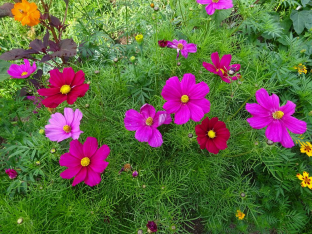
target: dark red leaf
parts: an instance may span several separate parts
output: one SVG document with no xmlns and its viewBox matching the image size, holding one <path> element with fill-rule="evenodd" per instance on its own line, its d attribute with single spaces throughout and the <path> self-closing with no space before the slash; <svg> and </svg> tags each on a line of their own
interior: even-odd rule
<svg viewBox="0 0 312 234">
<path fill-rule="evenodd" d="M 33 40 L 31 43 L 30 41 L 29 47 L 30 47 L 37 52 L 44 52 L 45 50 L 45 48 L 42 41 L 38 39 Z"/>
<path fill-rule="evenodd" d="M 44 62 L 48 61 L 52 59 L 50 55 L 49 54 L 45 54 L 47 55 L 44 55 L 40 61 L 40 62 Z"/>
<path fill-rule="evenodd" d="M 34 58 L 31 56 L 31 52 L 32 50 L 15 49 L 12 50 L 4 53 L 0 56 L 0 59 L 5 60 L 15 60 L 25 58 Z"/>
<path fill-rule="evenodd" d="M 47 48 L 49 40 L 49 32 L 47 29 L 45 36 L 43 38 L 43 44 L 44 48 Z"/>
<path fill-rule="evenodd" d="M 64 39 L 59 42 L 59 46 L 60 50 L 55 52 L 52 54 L 51 55 L 52 58 L 65 56 L 67 57 L 71 57 L 75 55 L 76 55 L 77 47 L 76 43 L 72 40 L 74 39 Z"/>
<path fill-rule="evenodd" d="M 11 9 L 13 9 L 14 5 L 15 4 L 9 3 L 5 3 L 1 6 L 0 7 L 0 18 L 3 17 L 8 16 L 13 17 L 12 12 L 11 14 Z"/>
<path fill-rule="evenodd" d="M 60 50 L 60 47 L 54 42 L 50 40 L 49 40 L 48 44 L 49 44 L 50 49 L 48 49 L 48 51 L 52 51 L 55 52 Z"/>
<path fill-rule="evenodd" d="M 56 17 L 51 15 L 51 21 L 50 25 L 56 27 L 56 28 L 60 28 L 62 25 L 61 21 Z"/>
<path fill-rule="evenodd" d="M 70 0 L 65 0 L 63 1 L 67 4 L 65 5 L 68 5 L 69 1 Z"/>
</svg>

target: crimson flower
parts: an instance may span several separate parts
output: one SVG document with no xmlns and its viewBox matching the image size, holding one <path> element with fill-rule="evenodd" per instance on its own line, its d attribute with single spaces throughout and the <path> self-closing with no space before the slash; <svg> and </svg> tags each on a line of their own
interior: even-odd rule
<svg viewBox="0 0 312 234">
<path fill-rule="evenodd" d="M 227 141 L 230 137 L 230 133 L 228 129 L 226 127 L 225 123 L 221 121 L 219 121 L 217 117 L 214 117 L 209 120 L 209 118 L 208 117 L 203 120 L 201 124 L 195 126 L 195 130 L 197 135 L 197 140 L 199 144 L 201 149 L 202 149 L 206 148 L 210 153 L 217 154 L 219 153 L 219 150 L 223 150 L 227 148 Z"/>
<path fill-rule="evenodd" d="M 164 40 L 160 40 L 159 39 L 158 44 L 161 48 L 163 48 L 167 47 L 168 43 L 168 41 Z"/>
<path fill-rule="evenodd" d="M 153 233 L 157 232 L 157 226 L 155 222 L 153 221 L 148 221 L 147 225 L 146 226 L 148 229 L 148 233 Z"/>
<path fill-rule="evenodd" d="M 38 89 L 38 93 L 43 96 L 48 96 L 42 102 L 43 105 L 50 108 L 56 108 L 60 104 L 66 100 L 70 106 L 76 101 L 78 97 L 83 97 L 89 89 L 89 84 L 84 84 L 85 78 L 84 72 L 80 69 L 76 74 L 71 67 L 68 68 L 64 68 L 63 73 L 61 73 L 58 69 L 54 69 L 50 71 L 50 77 L 49 81 L 51 84 L 48 89 Z"/>
</svg>

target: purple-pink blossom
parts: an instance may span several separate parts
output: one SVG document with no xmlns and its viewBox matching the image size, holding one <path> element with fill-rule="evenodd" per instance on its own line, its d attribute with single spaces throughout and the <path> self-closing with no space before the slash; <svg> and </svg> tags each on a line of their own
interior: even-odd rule
<svg viewBox="0 0 312 234">
<path fill-rule="evenodd" d="M 289 131 L 295 134 L 303 134 L 307 129 L 307 123 L 296 118 L 291 116 L 295 113 L 295 108 L 296 106 L 293 102 L 289 101 L 283 106 L 280 106 L 279 101 L 279 97 L 275 94 L 269 95 L 267 91 L 263 87 L 256 92 L 256 99 L 259 104 L 253 103 L 252 104 L 248 103 L 246 105 L 246 110 L 254 117 L 246 119 L 251 127 L 257 129 L 261 129 L 267 126 L 265 133 L 266 137 L 270 140 L 274 142 L 280 142 L 284 147 L 289 148 L 293 147 L 294 143 L 288 131 Z"/>
<path fill-rule="evenodd" d="M 179 41 L 174 39 L 171 43 L 171 41 L 168 41 L 167 47 L 177 49 L 177 59 L 179 56 L 179 52 L 181 52 L 182 56 L 186 58 L 188 57 L 188 53 L 196 53 L 197 51 L 197 45 L 192 43 L 187 43 L 187 41 L 183 40 L 179 40 Z"/>
<path fill-rule="evenodd" d="M 24 59 L 24 64 L 19 65 L 15 64 L 12 64 L 7 72 L 12 77 L 10 78 L 23 79 L 28 77 L 33 73 L 34 73 L 36 69 L 36 66 L 35 61 L 32 66 L 30 64 L 28 60 L 26 59 Z"/>
<path fill-rule="evenodd" d="M 163 107 L 169 114 L 175 113 L 175 117 L 174 124 L 184 124 L 191 119 L 196 122 L 198 122 L 205 116 L 203 115 L 210 111 L 210 101 L 204 97 L 209 93 L 209 86 L 205 82 L 201 82 L 196 84 L 195 76 L 189 72 L 188 74 L 184 74 L 182 81 L 180 82 L 178 77 L 172 77 L 167 80 L 161 94 L 166 101 Z"/>
<path fill-rule="evenodd" d="M 202 4 L 209 4 L 205 7 L 207 14 L 212 15 L 214 14 L 215 10 L 228 9 L 233 7 L 233 5 L 232 0 L 197 0 L 197 3 Z"/>
<path fill-rule="evenodd" d="M 64 108 L 64 116 L 60 113 L 56 113 L 51 115 L 51 117 L 49 121 L 50 124 L 46 125 L 45 128 L 46 137 L 48 137 L 51 141 L 55 141 L 59 142 L 64 140 L 65 139 L 69 138 L 78 139 L 80 134 L 84 132 L 80 130 L 80 122 L 83 116 L 82 112 L 78 109 L 75 110 L 75 112 L 70 108 Z"/>
<path fill-rule="evenodd" d="M 144 104 L 141 108 L 139 112 L 133 109 L 128 110 L 125 114 L 124 124 L 126 129 L 130 131 L 136 131 L 135 136 L 136 139 L 141 142 L 147 142 L 152 147 L 160 147 L 163 142 L 162 136 L 157 128 L 163 124 L 170 124 L 172 120 L 171 119 L 170 114 L 166 113 L 166 111 L 159 111 L 156 113 L 155 109 L 152 105 L 148 104 Z"/>
<path fill-rule="evenodd" d="M 15 179 L 17 177 L 18 173 L 13 169 L 6 169 L 5 172 L 9 177 L 11 179 Z"/>
<path fill-rule="evenodd" d="M 223 56 L 220 61 L 220 59 L 218 53 L 219 52 L 215 52 L 211 54 L 211 59 L 213 63 L 214 64 L 206 63 L 208 62 L 203 62 L 203 64 L 204 68 L 213 73 L 219 75 L 224 82 L 231 83 L 231 80 L 237 80 L 240 76 L 240 74 L 236 74 L 235 76 L 231 77 L 229 75 L 230 71 L 234 73 L 240 70 L 240 64 L 236 64 L 230 65 L 232 57 L 231 54 L 227 54 Z"/>
</svg>

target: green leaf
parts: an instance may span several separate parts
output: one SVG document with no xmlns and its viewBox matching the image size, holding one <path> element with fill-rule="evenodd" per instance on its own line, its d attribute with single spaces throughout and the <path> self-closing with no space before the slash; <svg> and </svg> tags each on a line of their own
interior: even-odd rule
<svg viewBox="0 0 312 234">
<path fill-rule="evenodd" d="M 7 71 L 11 65 L 12 64 L 3 60 L 0 60 L 0 82 L 6 80 L 4 79 L 8 79 L 10 76 L 7 72 Z"/>
<path fill-rule="evenodd" d="M 295 30 L 297 34 L 301 34 L 303 31 L 305 27 L 309 27 L 311 23 L 311 19 L 312 11 L 306 10 L 301 11 L 293 10 L 291 13 L 290 17 L 293 22 L 293 25 Z"/>
<path fill-rule="evenodd" d="M 310 1 L 311 0 L 301 0 L 301 2 L 304 8 Z"/>
<path fill-rule="evenodd" d="M 232 9 L 227 9 L 225 10 L 218 10 L 213 14 L 212 18 L 216 23 L 216 25 L 220 25 L 222 21 L 229 17 L 230 13 L 231 15 Z"/>
</svg>

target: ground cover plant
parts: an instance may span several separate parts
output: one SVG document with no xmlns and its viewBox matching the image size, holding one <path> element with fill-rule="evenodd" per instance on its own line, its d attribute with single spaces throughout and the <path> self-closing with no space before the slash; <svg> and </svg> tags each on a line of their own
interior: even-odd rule
<svg viewBox="0 0 312 234">
<path fill-rule="evenodd" d="M 0 145 L 0 233 L 254 233 L 311 233 L 312 187 L 311 141 L 312 123 L 311 69 L 312 65 L 312 1 L 274 0 L 172 0 L 168 1 L 130 0 L 103 1 L 76 0 L 0 1 L 0 106 Z"/>
</svg>

